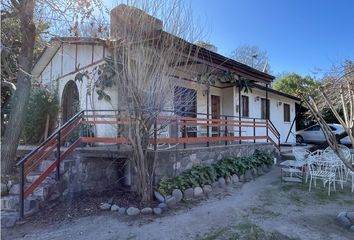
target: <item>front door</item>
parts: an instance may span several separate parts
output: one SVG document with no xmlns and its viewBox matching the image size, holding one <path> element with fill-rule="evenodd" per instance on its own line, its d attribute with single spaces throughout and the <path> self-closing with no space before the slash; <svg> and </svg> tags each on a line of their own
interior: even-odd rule
<svg viewBox="0 0 354 240">
<path fill-rule="evenodd" d="M 219 119 L 220 117 L 220 96 L 211 95 L 211 115 L 212 119 Z M 215 126 L 213 126 L 212 129 L 212 136 L 219 136 L 220 130 L 220 128 Z M 221 122 L 213 122 L 213 124 L 217 124 Z"/>
</svg>

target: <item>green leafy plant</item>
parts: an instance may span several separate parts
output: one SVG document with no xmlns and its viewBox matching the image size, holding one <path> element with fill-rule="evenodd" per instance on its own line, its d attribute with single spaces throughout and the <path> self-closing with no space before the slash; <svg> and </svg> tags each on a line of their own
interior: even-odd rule
<svg viewBox="0 0 354 240">
<path fill-rule="evenodd" d="M 178 176 L 170 178 L 165 178 L 160 181 L 158 189 L 160 193 L 164 195 L 168 195 L 172 193 L 173 189 L 179 189 L 184 190 L 188 188 L 207 185 L 212 183 L 216 181 L 219 177 L 229 177 L 235 174 L 239 176 L 240 175 L 244 174 L 246 170 L 251 170 L 263 165 L 263 164 L 270 165 L 273 163 L 273 159 L 272 155 L 265 151 L 257 150 L 252 156 L 248 157 L 228 157 L 214 163 L 210 165 L 198 165 L 194 166 L 189 170 L 185 171 Z"/>
<path fill-rule="evenodd" d="M 31 92 L 29 100 L 26 111 L 24 127 L 21 136 L 21 142 L 25 144 L 35 144 L 43 140 L 46 124 L 47 117 L 49 114 L 49 131 L 54 126 L 59 107 L 58 103 L 57 94 L 55 90 L 51 90 L 47 88 L 33 88 Z M 50 135 L 50 132 L 47 134 Z"/>
</svg>

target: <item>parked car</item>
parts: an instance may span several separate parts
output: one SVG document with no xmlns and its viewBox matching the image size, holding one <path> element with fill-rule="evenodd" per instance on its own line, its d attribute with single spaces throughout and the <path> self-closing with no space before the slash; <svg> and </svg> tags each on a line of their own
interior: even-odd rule
<svg viewBox="0 0 354 240">
<path fill-rule="evenodd" d="M 296 141 L 299 143 L 305 143 L 303 142 L 310 143 L 321 143 L 325 141 L 326 141 L 324 134 L 322 130 L 318 124 L 317 124 L 296 132 Z M 331 129 L 336 136 L 344 132 L 344 128 L 339 124 L 328 124 Z M 347 137 L 341 139 L 339 143 L 346 145 L 351 145 L 351 142 L 349 136 L 345 136 Z"/>
</svg>

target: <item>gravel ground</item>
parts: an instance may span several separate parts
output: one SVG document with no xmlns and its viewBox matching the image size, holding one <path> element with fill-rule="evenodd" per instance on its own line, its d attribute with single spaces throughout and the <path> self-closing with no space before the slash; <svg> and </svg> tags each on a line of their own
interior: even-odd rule
<svg viewBox="0 0 354 240">
<path fill-rule="evenodd" d="M 232 187 L 214 194 L 207 199 L 194 203 L 181 204 L 177 209 L 165 213 L 159 217 L 153 216 L 148 216 L 133 218 L 126 216 L 120 216 L 116 213 L 95 211 L 84 217 L 79 216 L 69 219 L 65 218 L 60 221 L 54 221 L 40 224 L 29 221 L 12 229 L 4 230 L 2 234 L 3 239 L 34 239 L 38 240 L 51 239 L 69 239 L 82 240 L 91 239 L 95 240 L 132 239 L 230 239 L 229 231 L 237 232 L 237 228 L 245 228 L 245 223 L 256 228 L 258 232 L 272 236 L 282 236 L 291 239 L 334 239 L 339 240 L 354 239 L 354 234 L 344 229 L 337 224 L 335 218 L 339 212 L 354 209 L 354 194 L 350 194 L 350 189 L 346 186 L 344 190 L 338 190 L 328 198 L 324 189 L 314 189 L 310 194 L 306 185 L 298 184 L 280 184 L 280 169 L 276 166 L 271 172 L 259 177 L 255 181 Z M 69 205 L 67 209 L 75 209 L 76 205 Z"/>
</svg>

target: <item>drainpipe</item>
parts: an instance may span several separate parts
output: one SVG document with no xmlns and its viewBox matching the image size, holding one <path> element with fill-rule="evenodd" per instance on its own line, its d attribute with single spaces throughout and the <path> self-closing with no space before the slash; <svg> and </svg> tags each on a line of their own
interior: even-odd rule
<svg viewBox="0 0 354 240">
<path fill-rule="evenodd" d="M 210 106 L 210 99 L 209 101 L 210 93 L 210 87 L 208 84 L 206 92 L 207 102 L 207 119 L 211 118 L 210 117 L 209 114 L 210 116 L 209 104 Z M 209 121 L 207 121 L 207 138 L 209 139 L 210 134 L 209 129 Z M 207 141 L 207 147 L 209 147 L 210 143 L 209 145 L 209 141 Z"/>
<path fill-rule="evenodd" d="M 269 142 L 268 138 L 269 134 L 268 130 L 269 112 L 270 104 L 268 104 L 268 84 L 266 84 L 266 125 L 267 123 L 266 130 L 267 142 Z"/>
<path fill-rule="evenodd" d="M 238 88 L 239 102 L 239 115 L 238 113 L 239 117 L 239 135 L 240 139 L 239 140 L 239 144 L 241 144 L 241 135 L 242 137 L 241 130 L 242 130 L 241 125 L 241 99 L 242 99 L 241 96 L 241 78 L 242 77 L 238 76 L 239 80 Z"/>
</svg>

